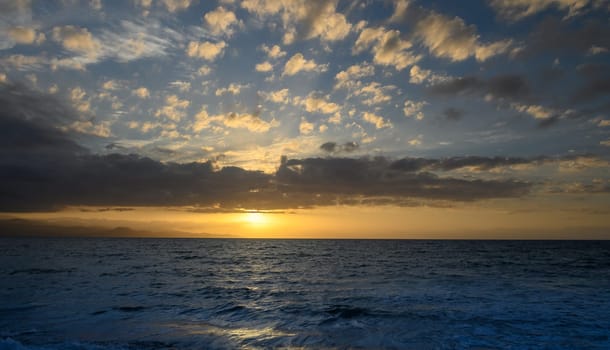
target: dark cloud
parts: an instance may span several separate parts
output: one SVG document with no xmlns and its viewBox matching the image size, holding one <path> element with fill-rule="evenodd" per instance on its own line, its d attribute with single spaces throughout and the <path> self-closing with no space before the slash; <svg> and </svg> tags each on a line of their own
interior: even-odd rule
<svg viewBox="0 0 610 350">
<path fill-rule="evenodd" d="M 463 117 L 464 113 L 462 110 L 456 108 L 451 107 L 447 108 L 443 111 L 443 114 L 447 120 L 454 121 L 458 121 Z"/>
<path fill-rule="evenodd" d="M 365 196 L 376 197 L 386 197 L 390 199 L 418 198 L 452 200 L 457 201 L 468 201 L 489 198 L 515 197 L 524 195 L 529 192 L 531 185 L 524 182 L 509 180 L 502 181 L 468 180 L 439 176 L 430 172 L 424 172 L 405 171 L 393 167 L 393 163 L 382 157 L 357 159 L 347 158 L 312 158 L 299 160 L 295 159 L 286 161 L 279 169 L 276 176 L 279 190 L 288 193 L 311 193 L 325 196 L 329 195 L 355 197 Z"/>
<path fill-rule="evenodd" d="M 602 78 L 598 79 L 594 79 L 589 82 L 575 93 L 573 99 L 576 102 L 584 102 L 596 99 L 600 97 L 606 97 L 610 96 L 610 78 Z"/>
<path fill-rule="evenodd" d="M 578 55 L 587 54 L 592 47 L 610 47 L 610 26 L 608 22 L 592 19 L 580 22 L 576 21 L 565 21 L 553 17 L 549 17 L 539 23 L 536 28 L 532 31 L 521 54 L 526 57 L 535 54 L 561 54 Z"/>
<path fill-rule="evenodd" d="M 523 181 L 466 179 L 441 176 L 443 172 L 469 166 L 483 169 L 532 161 L 515 158 L 490 158 L 476 157 L 437 159 L 410 158 L 394 161 L 382 157 L 357 159 L 341 158 L 282 159 L 277 173 L 271 174 L 234 167 L 217 168 L 213 161 L 185 163 L 162 162 L 135 154 L 93 154 L 75 142 L 74 138 L 60 127 L 66 118 L 76 118 L 73 111 L 52 98 L 22 89 L 20 95 L 10 89 L 2 91 L 0 98 L 3 104 L 0 120 L 2 134 L 0 156 L 0 211 L 24 211 L 51 210 L 70 205 L 113 207 L 146 206 L 195 206 L 201 208 L 214 208 L 218 211 L 240 209 L 256 209 L 267 210 L 300 208 L 341 203 L 412 205 L 421 200 L 469 201 L 490 198 L 515 197 L 525 195 L 532 185 Z M 359 145 L 352 141 L 340 145 L 329 141 L 320 147 L 327 152 L 353 152 Z"/>
<path fill-rule="evenodd" d="M 520 99 L 527 98 L 530 91 L 527 81 L 521 75 L 501 75 L 486 80 L 474 76 L 457 78 L 442 82 L 432 86 L 429 89 L 430 92 L 437 95 L 483 95 L 481 96 L 491 95 L 496 98 Z"/>
<path fill-rule="evenodd" d="M 334 142 L 327 142 L 321 145 L 320 148 L 322 150 L 329 153 L 337 153 L 341 152 L 350 153 L 355 151 L 359 149 L 359 144 L 355 142 L 351 141 L 340 145 Z"/>
<path fill-rule="evenodd" d="M 495 168 L 517 165 L 538 165 L 550 159 L 545 157 L 530 158 L 508 157 L 491 157 L 467 156 L 465 157 L 453 157 L 437 159 L 415 158 L 405 158 L 395 161 L 391 165 L 392 169 L 408 172 L 431 171 L 450 171 L 465 168 L 472 168 L 480 171 L 491 170 Z"/>
</svg>

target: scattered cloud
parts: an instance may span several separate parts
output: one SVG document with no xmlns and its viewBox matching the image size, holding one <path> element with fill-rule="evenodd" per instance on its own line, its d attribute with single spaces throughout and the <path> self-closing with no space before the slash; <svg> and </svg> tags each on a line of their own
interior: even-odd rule
<svg viewBox="0 0 610 350">
<path fill-rule="evenodd" d="M 263 62 L 259 64 L 256 64 L 255 69 L 256 71 L 261 72 L 269 72 L 273 70 L 273 66 L 270 62 L 266 61 Z"/>
<path fill-rule="evenodd" d="M 364 112 L 362 115 L 363 120 L 374 125 L 376 129 L 389 128 L 393 126 L 391 122 L 387 120 L 380 116 L 370 112 Z"/>
<path fill-rule="evenodd" d="M 43 43 L 46 39 L 45 33 L 37 33 L 36 29 L 31 27 L 18 26 L 12 27 L 8 30 L 8 37 L 18 44 L 39 44 Z"/>
<path fill-rule="evenodd" d="M 233 33 L 233 27 L 239 24 L 239 22 L 234 12 L 228 10 L 221 6 L 214 10 L 206 13 L 203 17 L 207 27 L 213 35 L 222 35 L 231 36 Z"/>
<path fill-rule="evenodd" d="M 274 46 L 270 47 L 266 45 L 262 45 L 261 47 L 262 49 L 267 55 L 269 59 L 277 59 L 286 56 L 286 52 L 282 51 L 281 47 L 277 45 L 272 45 Z"/>
<path fill-rule="evenodd" d="M 240 84 L 232 83 L 227 86 L 228 87 L 219 88 L 215 91 L 215 95 L 217 96 L 221 96 L 225 94 L 231 94 L 236 95 L 240 94 L 241 90 L 250 86 L 246 84 Z"/>
<path fill-rule="evenodd" d="M 319 72 L 327 70 L 327 65 L 319 65 L 312 59 L 309 60 L 304 58 L 304 56 L 300 53 L 295 53 L 286 63 L 283 71 L 282 76 L 291 76 L 295 75 L 300 72 L 306 72 L 315 71 Z"/>
<path fill-rule="evenodd" d="M 241 7 L 263 19 L 267 20 L 276 18 L 281 20 L 284 34 L 283 42 L 288 45 L 293 43 L 297 40 L 307 40 L 317 38 L 324 42 L 331 42 L 343 39 L 348 35 L 352 27 L 343 14 L 336 12 L 337 1 L 314 1 L 300 0 L 288 1 L 266 0 L 245 0 L 241 2 Z"/>
<path fill-rule="evenodd" d="M 422 120 L 425 116 L 423 112 L 422 111 L 423 107 L 428 104 L 427 102 L 423 101 L 417 101 L 405 100 L 404 105 L 403 112 L 406 117 L 412 117 L 418 120 Z"/>
<path fill-rule="evenodd" d="M 306 118 L 302 117 L 299 126 L 299 132 L 304 135 L 310 134 L 314 129 L 315 127 L 314 123 L 308 122 Z"/>
<path fill-rule="evenodd" d="M 360 32 L 359 36 L 354 45 L 351 53 L 358 54 L 370 48 L 373 55 L 373 62 L 378 65 L 391 66 L 400 71 L 411 65 L 417 63 L 423 56 L 417 55 L 409 50 L 413 45 L 410 41 L 402 39 L 400 31 L 396 30 L 387 30 L 382 27 L 377 28 L 366 28 Z"/>
<path fill-rule="evenodd" d="M 145 99 L 150 97 L 150 93 L 149 90 L 145 87 L 140 87 L 132 91 L 132 94 L 142 99 Z"/>
<path fill-rule="evenodd" d="M 169 12 L 176 12 L 186 10 L 191 4 L 191 0 L 161 0 L 161 2 Z M 147 4 L 149 8 L 151 4 L 146 1 L 141 1 L 142 4 Z"/>
<path fill-rule="evenodd" d="M 538 13 L 550 8 L 556 8 L 562 11 L 567 11 L 566 17 L 571 17 L 577 15 L 593 2 L 589 0 L 507 0 L 490 0 L 489 3 L 492 8 L 502 17 L 509 20 L 514 21 L 520 20 Z"/>
<path fill-rule="evenodd" d="M 419 20 L 415 27 L 415 31 L 414 35 L 427 47 L 431 54 L 437 57 L 446 58 L 452 61 L 461 61 L 473 56 L 479 61 L 484 61 L 496 55 L 506 53 L 513 45 L 512 39 L 500 41 L 489 44 L 483 44 L 478 41 L 479 37 L 474 26 L 466 24 L 461 18 L 457 17 L 451 18 L 435 12 L 431 12 Z"/>
<path fill-rule="evenodd" d="M 296 105 L 302 105 L 307 112 L 313 113 L 320 112 L 318 113 L 329 114 L 335 113 L 341 108 L 338 104 L 329 101 L 329 96 L 322 97 L 316 96 L 313 93 L 302 99 L 298 97 L 293 100 Z"/>
<path fill-rule="evenodd" d="M 203 42 L 199 42 L 191 41 L 188 45 L 186 52 L 189 57 L 196 57 L 204 59 L 204 60 L 213 61 L 217 58 L 222 55 L 224 50 L 227 45 L 224 41 L 220 41 L 216 43 L 214 43 L 207 41 Z"/>
<path fill-rule="evenodd" d="M 165 100 L 165 105 L 161 106 L 155 113 L 155 117 L 165 117 L 174 122 L 179 121 L 186 115 L 185 109 L 190 105 L 189 101 L 181 99 L 176 95 L 168 95 Z"/>
</svg>

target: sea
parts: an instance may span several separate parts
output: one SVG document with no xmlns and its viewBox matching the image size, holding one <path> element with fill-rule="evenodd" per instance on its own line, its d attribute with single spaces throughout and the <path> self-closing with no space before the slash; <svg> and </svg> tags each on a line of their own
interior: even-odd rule
<svg viewBox="0 0 610 350">
<path fill-rule="evenodd" d="M 197 349 L 599 349 L 610 349 L 610 241 L 350 240 L 178 239 L 73 238 L 1 238 L 0 243 L 0 350 L 18 350 Z"/>
</svg>

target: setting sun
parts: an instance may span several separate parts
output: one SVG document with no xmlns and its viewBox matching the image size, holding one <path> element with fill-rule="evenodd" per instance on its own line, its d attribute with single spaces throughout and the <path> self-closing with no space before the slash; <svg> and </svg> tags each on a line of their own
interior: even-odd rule
<svg viewBox="0 0 610 350">
<path fill-rule="evenodd" d="M 266 216 L 263 214 L 259 212 L 250 212 L 246 214 L 245 215 L 245 221 L 253 225 L 258 225 L 256 226 L 267 224 L 268 221 Z"/>
</svg>

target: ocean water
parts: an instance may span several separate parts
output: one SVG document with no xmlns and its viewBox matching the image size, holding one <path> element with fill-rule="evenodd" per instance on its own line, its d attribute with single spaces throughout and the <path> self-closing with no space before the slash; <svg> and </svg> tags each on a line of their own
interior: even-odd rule
<svg viewBox="0 0 610 350">
<path fill-rule="evenodd" d="M 610 349 L 610 242 L 580 241 L 447 241 L 347 240 L 234 240 L 212 239 L 86 239 L 0 238 L 0 349 L 22 350 L 39 349 L 266 349 L 270 348 L 325 349 Z"/>
</svg>

